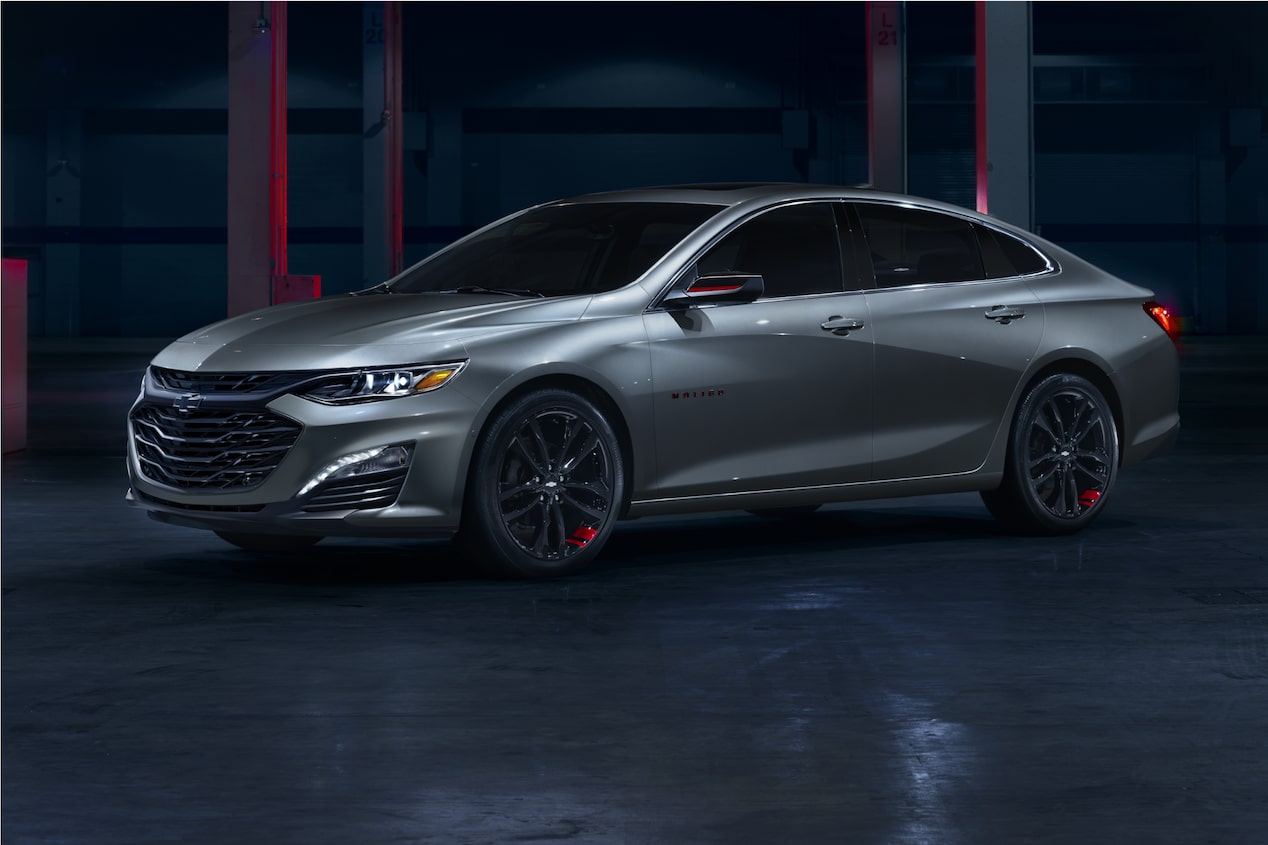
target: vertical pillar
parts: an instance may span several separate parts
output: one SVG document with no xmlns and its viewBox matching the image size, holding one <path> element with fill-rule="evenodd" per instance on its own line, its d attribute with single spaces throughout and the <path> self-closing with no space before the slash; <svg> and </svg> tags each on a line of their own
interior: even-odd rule
<svg viewBox="0 0 1268 845">
<path fill-rule="evenodd" d="M 399 0 L 388 0 L 384 3 L 385 44 L 384 77 L 387 154 L 384 171 L 385 185 L 385 215 L 388 221 L 386 246 L 389 262 L 389 272 L 393 277 L 403 269 L 403 187 L 404 117 L 402 66 L 402 7 Z"/>
<path fill-rule="evenodd" d="M 0 298 L 2 302 L 2 322 L 0 326 L 0 339 L 2 343 L 2 363 L 0 367 L 3 403 L 0 425 L 2 432 L 2 452 L 7 453 L 26 449 L 28 415 L 27 364 L 27 261 L 15 259 L 3 259 Z"/>
<path fill-rule="evenodd" d="M 1031 2 L 1004 3 L 976 0 L 976 61 L 977 209 L 1026 229 L 1033 228 L 1033 78 L 1032 65 Z"/>
<path fill-rule="evenodd" d="M 1268 144 L 1262 142 L 1248 154 L 1255 168 L 1254 183 L 1262 187 L 1257 191 L 1256 215 L 1252 219 L 1258 232 L 1268 231 L 1268 196 L 1262 188 L 1263 184 L 1268 184 Z M 1261 236 L 1252 240 L 1256 261 L 1254 278 L 1264 279 L 1268 274 L 1268 242 Z M 1258 323 L 1255 331 L 1260 334 L 1268 334 L 1268 293 L 1262 284 L 1258 290 Z"/>
<path fill-rule="evenodd" d="M 375 284 L 393 276 L 403 268 L 403 110 L 401 102 L 401 3 L 389 2 L 368 2 L 362 5 L 363 59 L 362 87 L 364 132 L 363 155 L 363 273 L 366 284 Z"/>
<path fill-rule="evenodd" d="M 44 251 L 44 335 L 51 337 L 77 337 L 80 331 L 81 219 L 81 176 L 79 168 L 83 151 L 82 113 L 76 109 L 55 108 L 49 110 L 46 139 L 46 226 L 50 235 Z"/>
<path fill-rule="evenodd" d="M 368 287 L 391 277 L 388 256 L 383 246 L 387 241 L 388 222 L 384 215 L 387 182 L 383 177 L 387 158 L 387 137 L 385 133 L 386 92 L 385 81 L 385 34 L 384 3 L 371 1 L 362 4 L 362 77 L 363 131 L 362 175 L 363 283 Z"/>
<path fill-rule="evenodd" d="M 867 66 L 868 102 L 869 181 L 876 189 L 905 193 L 907 182 L 905 52 L 904 4 L 900 2 L 868 2 L 866 8 L 868 37 L 866 54 Z"/>
<path fill-rule="evenodd" d="M 272 47 L 270 74 L 270 198 L 269 213 L 271 237 L 270 250 L 270 270 L 274 280 L 288 275 L 288 123 L 288 97 L 287 80 L 288 58 L 288 15 L 287 2 L 271 2 L 272 18 L 270 28 Z"/>
<path fill-rule="evenodd" d="M 228 3 L 228 312 L 230 316 L 271 305 L 272 278 L 286 274 L 286 2 Z"/>
</svg>

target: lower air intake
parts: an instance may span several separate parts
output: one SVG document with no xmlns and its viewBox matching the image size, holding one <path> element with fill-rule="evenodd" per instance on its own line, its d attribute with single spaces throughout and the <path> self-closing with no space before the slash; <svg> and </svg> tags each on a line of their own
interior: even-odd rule
<svg viewBox="0 0 1268 845">
<path fill-rule="evenodd" d="M 318 512 L 383 508 L 395 503 L 401 491 L 408 469 L 408 465 L 384 471 L 328 481 L 317 487 L 302 509 L 306 512 Z"/>
</svg>

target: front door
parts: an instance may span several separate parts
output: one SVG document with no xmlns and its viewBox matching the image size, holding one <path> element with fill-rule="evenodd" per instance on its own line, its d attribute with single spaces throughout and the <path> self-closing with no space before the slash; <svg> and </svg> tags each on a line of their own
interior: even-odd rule
<svg viewBox="0 0 1268 845">
<path fill-rule="evenodd" d="M 831 203 L 798 203 L 769 211 L 740 225 L 702 257 L 688 279 L 720 272 L 762 274 L 766 294 L 756 302 L 648 312 L 645 318 L 652 358 L 659 497 L 678 497 L 793 488 L 868 480 L 871 462 L 872 345 L 865 293 L 843 290 L 837 218 Z"/>
</svg>

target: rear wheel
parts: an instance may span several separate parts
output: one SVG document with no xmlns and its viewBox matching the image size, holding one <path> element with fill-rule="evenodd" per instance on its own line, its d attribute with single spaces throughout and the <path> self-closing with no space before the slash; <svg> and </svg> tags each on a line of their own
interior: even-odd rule
<svg viewBox="0 0 1268 845">
<path fill-rule="evenodd" d="M 244 550 L 260 553 L 282 553 L 299 551 L 310 547 L 321 540 L 321 536 L 303 535 L 263 534 L 216 531 L 216 535 L 225 541 Z"/>
<path fill-rule="evenodd" d="M 599 553 L 619 517 L 625 481 L 622 454 L 614 431 L 594 402 L 573 392 L 543 388 L 516 399 L 493 418 L 475 450 L 458 541 L 463 553 L 477 565 L 496 574 L 523 577 L 548 577 L 574 573 L 589 564 Z"/>
<path fill-rule="evenodd" d="M 997 490 L 981 493 L 983 501 L 994 516 L 1009 529 L 1030 534 L 1067 534 L 1079 531 L 1099 515 L 1115 481 L 1119 459 L 1119 442 L 1111 408 L 1101 392 L 1089 381 L 1073 374 L 1054 374 L 1032 387 L 1020 404 L 1010 436 L 1003 483 Z"/>
</svg>

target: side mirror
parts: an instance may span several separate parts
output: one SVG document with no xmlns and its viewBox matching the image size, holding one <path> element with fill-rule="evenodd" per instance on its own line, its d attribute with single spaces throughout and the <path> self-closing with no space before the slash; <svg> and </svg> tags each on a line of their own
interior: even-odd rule
<svg viewBox="0 0 1268 845">
<path fill-rule="evenodd" d="M 687 288 L 673 291 L 662 300 L 662 305 L 671 308 L 683 308 L 709 303 L 747 303 L 755 301 L 764 294 L 764 281 L 762 275 L 752 274 L 728 273 L 702 276 L 693 281 Z"/>
</svg>

